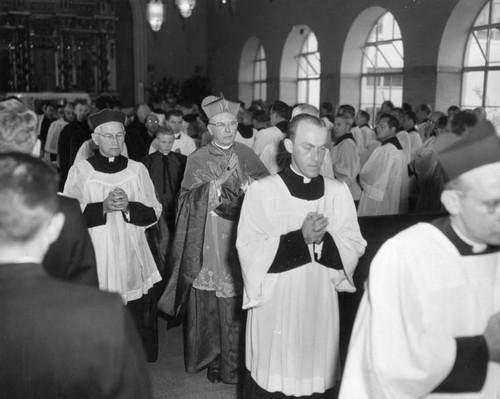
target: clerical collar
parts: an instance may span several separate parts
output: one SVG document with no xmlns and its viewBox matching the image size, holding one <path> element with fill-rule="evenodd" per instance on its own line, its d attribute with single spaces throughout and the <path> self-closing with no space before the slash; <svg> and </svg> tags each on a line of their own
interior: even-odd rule
<svg viewBox="0 0 500 399">
<path fill-rule="evenodd" d="M 343 135 L 335 142 L 334 146 L 336 146 L 342 142 L 343 141 L 348 139 L 352 139 L 356 144 L 356 141 L 352 133 L 348 133 Z"/>
<path fill-rule="evenodd" d="M 319 175 L 313 179 L 309 179 L 297 172 L 291 166 L 278 173 L 292 196 L 304 200 L 310 201 L 320 199 L 324 194 L 325 189 L 323 176 Z"/>
<path fill-rule="evenodd" d="M 212 144 L 216 147 L 222 150 L 226 150 L 230 149 L 233 145 L 233 144 L 228 145 L 230 146 L 222 146 L 218 144 L 214 141 L 212 139 Z"/>
<path fill-rule="evenodd" d="M 500 251 L 500 247 L 485 244 L 475 243 L 465 237 L 456 227 L 452 226 L 449 216 L 444 216 L 433 221 L 430 223 L 440 230 L 450 241 L 457 249 L 461 256 L 467 256 L 480 255 L 498 252 Z"/>
<path fill-rule="evenodd" d="M 363 124 L 365 125 L 358 126 L 361 130 L 362 128 L 367 127 L 369 129 L 370 129 L 370 125 L 368 125 L 368 123 Z"/>
<path fill-rule="evenodd" d="M 415 127 L 414 126 L 410 128 L 406 131 L 409 133 L 412 132 L 416 132 L 417 131 Z"/>
<path fill-rule="evenodd" d="M 471 240 L 463 234 L 460 231 L 450 220 L 450 224 L 453 230 L 459 238 L 467 244 L 472 247 L 472 251 L 473 253 L 477 253 L 484 252 L 486 249 L 488 245 L 483 243 L 478 243 Z"/>
<path fill-rule="evenodd" d="M 181 133 L 176 134 L 174 135 L 175 137 L 175 139 L 180 139 L 181 135 Z"/>
<path fill-rule="evenodd" d="M 116 157 L 107 157 L 103 156 L 99 151 L 95 155 L 87 160 L 93 167 L 96 171 L 110 174 L 119 172 L 127 168 L 128 163 L 128 159 L 124 156 L 120 155 Z"/>
<path fill-rule="evenodd" d="M 294 165 L 290 165 L 290 169 L 297 175 L 302 177 L 303 179 L 303 183 L 307 184 L 310 183 L 311 179 L 307 177 L 298 171 L 292 166 Z"/>
<path fill-rule="evenodd" d="M 401 144 L 396 136 L 394 136 L 382 142 L 382 145 L 391 144 L 393 144 L 398 150 L 402 150 L 403 149 L 401 145 Z"/>
<path fill-rule="evenodd" d="M 281 121 L 276 124 L 275 127 L 277 127 L 281 132 L 286 134 L 288 129 L 288 124 L 290 124 L 286 121 Z"/>
</svg>

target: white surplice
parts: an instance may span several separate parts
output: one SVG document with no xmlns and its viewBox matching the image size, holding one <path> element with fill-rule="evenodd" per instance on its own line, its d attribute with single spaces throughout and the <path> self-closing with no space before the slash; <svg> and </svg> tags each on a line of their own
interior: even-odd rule
<svg viewBox="0 0 500 399">
<path fill-rule="evenodd" d="M 257 155 L 259 156 L 267 145 L 273 143 L 278 142 L 285 138 L 286 134 L 281 131 L 278 127 L 274 126 L 258 131 L 256 135 L 254 143 L 252 148 Z"/>
<path fill-rule="evenodd" d="M 138 299 L 147 293 L 156 282 L 160 281 L 161 277 L 146 239 L 145 230 L 148 226 L 139 226 L 125 222 L 122 212 L 114 212 L 106 214 L 106 224 L 89 228 L 89 232 L 95 249 L 99 286 L 103 290 L 120 293 L 125 302 Z M 64 190 L 65 195 L 78 199 L 83 211 L 89 203 L 103 202 L 116 187 L 123 189 L 131 202 L 134 201 L 153 208 L 157 218 L 161 216 L 162 206 L 156 198 L 154 186 L 144 165 L 129 159 L 127 164 L 127 168 L 117 173 L 105 173 L 96 171 L 87 160 L 76 164 L 70 169 Z"/>
<path fill-rule="evenodd" d="M 333 168 L 335 177 L 345 182 L 348 186 L 354 200 L 359 200 L 361 195 L 361 189 L 356 180 L 361 168 L 360 159 L 357 145 L 353 140 L 345 139 L 333 147 L 330 151 L 331 161 Z"/>
<path fill-rule="evenodd" d="M 321 198 L 309 201 L 293 197 L 279 174 L 252 183 L 246 194 L 239 222 L 237 244 L 244 283 L 244 308 L 248 310 L 246 337 L 246 366 L 255 382 L 268 392 L 282 392 L 287 395 L 301 396 L 324 391 L 335 386 L 339 373 L 339 324 L 337 291 L 356 291 L 350 281 L 359 257 L 363 254 L 366 243 L 360 233 L 353 201 L 347 186 L 341 182 L 325 178 L 325 192 Z M 335 270 L 319 264 L 314 260 L 312 244 L 308 246 L 312 261 L 289 271 L 275 274 L 267 274 L 280 245 L 280 236 L 300 229 L 308 212 L 320 212 L 329 219 L 328 232 L 333 238 L 342 259 L 344 270 Z"/>
<path fill-rule="evenodd" d="M 340 392 L 339 399 L 407 399 L 426 398 L 495 399 L 500 397 L 500 365 L 489 361 L 486 381 L 481 391 L 477 393 L 432 394 L 435 388 L 444 381 L 452 369 L 456 356 L 456 338 L 483 334 L 489 318 L 500 309 L 500 269 L 498 252 L 481 255 L 462 256 L 450 240 L 436 227 L 427 223 L 420 223 L 404 231 L 385 243 L 371 264 L 369 280 L 356 317 Z"/>
<path fill-rule="evenodd" d="M 367 216 L 382 215 L 406 213 L 408 209 L 408 180 L 407 159 L 403 151 L 398 149 L 392 144 L 385 144 L 375 149 L 362 168 L 360 174 L 360 181 L 363 191 L 361 195 L 358 211 L 358 216 Z"/>
</svg>

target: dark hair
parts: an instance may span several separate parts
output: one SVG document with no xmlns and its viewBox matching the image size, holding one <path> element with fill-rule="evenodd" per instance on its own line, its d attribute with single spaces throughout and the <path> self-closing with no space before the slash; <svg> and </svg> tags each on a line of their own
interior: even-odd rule
<svg viewBox="0 0 500 399">
<path fill-rule="evenodd" d="M 333 111 L 333 107 L 332 103 L 328 102 L 325 102 L 321 103 L 321 108 L 325 109 L 327 113 L 331 114 Z"/>
<path fill-rule="evenodd" d="M 367 124 L 370 120 L 370 115 L 367 111 L 363 110 L 360 110 L 359 113 L 366 121 Z"/>
<path fill-rule="evenodd" d="M 428 116 L 432 111 L 432 109 L 430 105 L 428 104 L 422 103 L 424 104 L 420 104 L 416 109 L 426 113 Z"/>
<path fill-rule="evenodd" d="M 381 104 L 381 108 L 385 105 L 390 108 L 391 112 L 394 108 L 394 105 L 391 100 L 387 100 L 385 101 Z"/>
<path fill-rule="evenodd" d="M 352 106 L 348 104 L 342 104 L 344 105 L 340 105 L 338 110 L 337 114 L 346 114 L 352 118 L 356 117 L 355 116 L 355 108 Z"/>
<path fill-rule="evenodd" d="M 82 99 L 78 99 L 74 101 L 74 105 L 76 109 L 76 106 L 80 104 L 80 105 L 84 105 L 89 106 L 88 102 L 85 100 Z"/>
<path fill-rule="evenodd" d="M 12 243 L 26 243 L 35 236 L 46 222 L 55 214 L 58 208 L 58 181 L 57 176 L 53 169 L 41 160 L 26 154 L 15 152 L 0 154 L 0 242 L 5 244 Z"/>
<path fill-rule="evenodd" d="M 290 118 L 291 110 L 289 106 L 285 103 L 281 101 L 277 100 L 273 104 L 271 108 L 271 113 L 275 113 L 276 114 L 282 118 L 288 121 Z"/>
<path fill-rule="evenodd" d="M 384 114 L 380 116 L 379 121 L 383 119 L 387 119 L 387 123 L 390 128 L 394 128 L 397 130 L 399 126 L 399 123 L 397 119 L 393 116 L 389 114 Z"/>
<path fill-rule="evenodd" d="M 408 119 L 411 119 L 413 122 L 413 124 L 416 124 L 417 119 L 416 118 L 416 114 L 414 112 L 410 111 L 405 113 L 405 117 Z"/>
<path fill-rule="evenodd" d="M 268 120 L 268 116 L 264 110 L 254 110 L 252 118 L 254 119 L 258 122 L 267 122 Z"/>
<path fill-rule="evenodd" d="M 183 117 L 183 112 L 177 109 L 172 109 L 167 112 L 165 116 L 167 121 L 172 117 Z"/>
<path fill-rule="evenodd" d="M 442 129 L 446 128 L 448 122 L 448 118 L 445 114 L 444 116 L 439 117 L 436 123 L 434 128 L 436 129 L 438 128 L 442 128 Z"/>
<path fill-rule="evenodd" d="M 409 112 L 413 112 L 412 105 L 408 103 L 403 103 L 402 105 L 402 109 L 403 109 L 405 113 Z"/>
<path fill-rule="evenodd" d="M 299 114 L 292 119 L 288 125 L 287 136 L 290 140 L 294 141 L 295 136 L 298 128 L 301 122 L 308 122 L 318 127 L 324 128 L 325 126 L 321 119 L 309 114 Z"/>
<path fill-rule="evenodd" d="M 452 105 L 448 108 L 447 113 L 454 112 L 452 113 L 456 113 L 460 112 L 460 108 L 459 107 L 455 105 Z"/>
<path fill-rule="evenodd" d="M 466 128 L 475 126 L 477 122 L 477 117 L 474 112 L 469 110 L 464 110 L 466 111 L 461 111 L 456 114 L 452 119 L 450 125 L 451 132 L 458 135 L 462 135 L 466 129 Z"/>
</svg>

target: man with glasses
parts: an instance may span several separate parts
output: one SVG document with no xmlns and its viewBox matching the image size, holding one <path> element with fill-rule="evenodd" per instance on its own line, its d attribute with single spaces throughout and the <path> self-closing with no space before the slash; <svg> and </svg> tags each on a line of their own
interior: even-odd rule
<svg viewBox="0 0 500 399">
<path fill-rule="evenodd" d="M 441 200 L 449 215 L 428 223 L 420 223 L 400 233 L 386 242 L 372 262 L 367 287 L 356 318 L 339 398 L 469 398 L 484 399 L 497 397 L 500 390 L 500 266 L 499 260 L 500 240 L 500 141 L 492 125 L 485 120 L 470 134 L 438 154 L 440 165 L 448 181 L 441 195 Z"/>
<path fill-rule="evenodd" d="M 187 302 L 187 317 L 185 329 L 185 367 L 187 372 L 194 373 L 208 367 L 207 377 L 211 382 L 240 383 L 243 370 L 243 346 L 245 314 L 242 310 L 242 300 L 243 286 L 239 261 L 235 245 L 235 235 L 242 201 L 246 189 L 252 181 L 268 175 L 268 171 L 249 147 L 234 141 L 238 125 L 237 118 L 239 104 L 210 95 L 202 101 L 202 107 L 209 120 L 208 128 L 213 140 L 188 157 L 179 197 L 176 228 L 170 258 L 173 271 L 159 305 L 160 309 L 173 316 L 179 312 L 181 306 Z"/>
<path fill-rule="evenodd" d="M 401 144 L 396 135 L 396 131 L 399 125 L 397 119 L 389 114 L 382 115 L 376 127 L 377 138 L 382 144 L 375 149 L 361 169 L 359 176 L 360 184 L 363 190 L 361 196 L 358 209 L 358 216 L 367 216 L 384 215 L 406 213 L 408 209 L 408 183 L 407 160 Z"/>
<path fill-rule="evenodd" d="M 157 357 L 157 338 L 156 302 L 153 287 L 161 278 L 145 236 L 145 228 L 156 223 L 162 208 L 155 195 L 154 186 L 144 165 L 121 156 L 126 135 L 124 130 L 125 114 L 120 111 L 105 109 L 89 117 L 94 130 L 92 138 L 99 150 L 94 156 L 75 165 L 70 169 L 64 190 L 65 194 L 80 201 L 96 253 L 99 286 L 103 290 L 120 293 L 135 320 L 145 347 L 148 361 L 155 361 Z"/>
</svg>

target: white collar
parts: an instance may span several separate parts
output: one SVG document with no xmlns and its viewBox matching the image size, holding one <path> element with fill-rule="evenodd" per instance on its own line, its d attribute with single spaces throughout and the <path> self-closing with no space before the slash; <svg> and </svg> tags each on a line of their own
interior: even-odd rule
<svg viewBox="0 0 500 399">
<path fill-rule="evenodd" d="M 482 243 L 478 243 L 471 240 L 462 233 L 459 230 L 453 223 L 450 223 L 454 231 L 461 240 L 472 247 L 472 252 L 475 253 L 483 252 L 487 248 L 487 244 Z"/>
<path fill-rule="evenodd" d="M 229 146 L 222 146 L 218 144 L 214 141 L 212 141 L 213 145 L 221 149 L 226 150 L 232 147 L 233 145 L 234 144 L 230 144 Z"/>
<path fill-rule="evenodd" d="M 302 177 L 303 177 L 303 181 L 306 185 L 307 184 L 311 181 L 311 179 L 305 176 L 296 170 L 293 166 L 294 165 L 290 165 L 292 171 L 296 174 Z"/>
</svg>

